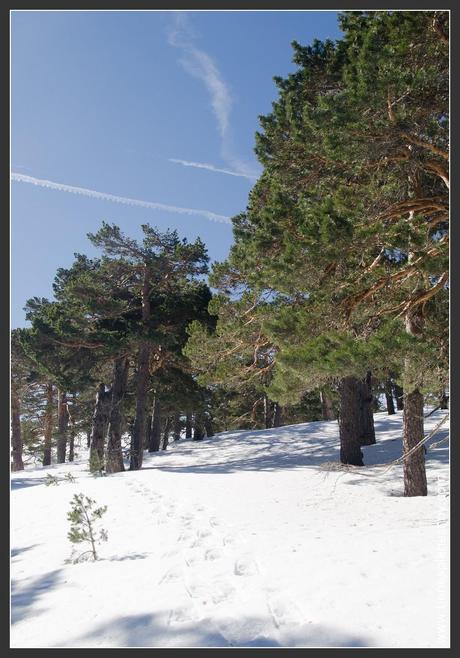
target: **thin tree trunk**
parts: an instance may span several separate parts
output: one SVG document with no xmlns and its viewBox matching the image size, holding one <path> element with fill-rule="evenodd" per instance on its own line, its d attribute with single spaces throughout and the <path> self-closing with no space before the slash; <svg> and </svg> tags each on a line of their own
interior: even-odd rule
<svg viewBox="0 0 460 658">
<path fill-rule="evenodd" d="M 339 422 L 340 444 L 340 459 L 341 463 L 359 466 L 363 466 L 363 454 L 360 448 L 360 439 L 362 426 L 361 417 L 361 394 L 360 396 L 361 382 L 355 377 L 349 376 L 342 379 L 340 385 L 340 413 Z"/>
<path fill-rule="evenodd" d="M 331 398 L 329 397 L 325 391 L 321 390 L 320 395 L 322 411 L 323 420 L 327 421 L 336 420 L 336 414 L 335 414 Z"/>
<path fill-rule="evenodd" d="M 44 441 L 43 466 L 51 465 L 51 451 L 52 443 L 53 421 L 53 383 L 47 383 L 46 388 L 46 399 L 47 399 L 45 411 L 44 426 Z"/>
<path fill-rule="evenodd" d="M 187 412 L 186 415 L 185 434 L 185 438 L 189 439 L 192 438 L 192 414 L 189 412 Z"/>
<path fill-rule="evenodd" d="M 392 383 L 390 379 L 388 379 L 385 383 L 385 395 L 388 415 L 394 415 L 395 413 L 395 408 L 392 390 Z"/>
<path fill-rule="evenodd" d="M 425 450 L 423 445 L 408 455 L 409 451 L 423 439 L 424 433 L 424 398 L 419 389 L 418 382 L 414 382 L 411 377 L 414 365 L 411 358 L 407 357 L 405 362 L 404 403 L 403 425 L 404 491 L 404 496 L 427 496 L 427 484 L 425 462 Z M 415 307 L 407 312 L 405 319 L 406 331 L 411 335 L 416 336 L 421 334 L 423 330 L 424 320 L 419 308 Z"/>
<path fill-rule="evenodd" d="M 423 439 L 424 433 L 423 408 L 424 401 L 422 393 L 417 389 L 405 394 L 403 423 L 404 427 L 403 440 L 403 454 L 405 454 Z M 425 463 L 425 453 L 423 445 L 422 445 L 404 460 L 404 496 L 427 496 L 427 485 Z"/>
<path fill-rule="evenodd" d="M 164 430 L 162 446 L 162 450 L 166 450 L 169 442 L 169 435 L 171 423 L 171 418 L 169 415 L 166 419 L 165 427 Z"/>
<path fill-rule="evenodd" d="M 93 416 L 90 451 L 90 470 L 93 472 L 102 470 L 104 466 L 104 455 L 105 441 L 110 410 L 111 391 L 105 392 L 105 383 L 100 383 L 97 391 L 95 408 Z"/>
<path fill-rule="evenodd" d="M 266 429 L 270 428 L 271 424 L 270 411 L 269 413 L 270 407 L 270 403 L 268 398 L 264 393 L 263 398 L 263 406 L 264 422 L 264 426 Z"/>
<path fill-rule="evenodd" d="M 58 422 L 57 445 L 57 463 L 65 463 L 67 443 L 67 435 L 69 414 L 68 413 L 66 392 L 59 389 L 58 392 Z"/>
<path fill-rule="evenodd" d="M 22 457 L 23 451 L 23 445 L 21 432 L 20 413 L 20 401 L 19 396 L 13 389 L 11 392 L 11 413 L 12 435 L 12 450 L 11 454 L 12 458 L 11 471 L 17 471 L 24 470 L 24 466 Z"/>
<path fill-rule="evenodd" d="M 126 390 L 129 366 L 128 357 L 121 357 L 114 360 L 112 392 L 111 406 L 110 410 L 108 436 L 106 456 L 106 474 L 124 471 L 123 455 L 122 450 L 122 411 L 121 409 Z"/>
<path fill-rule="evenodd" d="M 273 416 L 272 427 L 277 428 L 275 427 L 280 427 L 282 424 L 282 409 L 281 405 L 277 402 L 274 402 Z"/>
<path fill-rule="evenodd" d="M 91 429 L 90 427 L 87 431 L 87 446 L 89 449 L 91 442 Z"/>
<path fill-rule="evenodd" d="M 135 417 L 131 445 L 131 449 L 130 470 L 137 470 L 141 468 L 143 459 L 143 450 L 145 441 L 146 423 L 146 412 L 148 389 L 149 372 L 150 348 L 148 344 L 143 344 L 139 350 L 137 371 L 136 404 Z"/>
<path fill-rule="evenodd" d="M 213 436 L 214 436 L 214 432 L 212 420 L 210 416 L 206 413 L 204 417 L 204 425 L 206 433 L 206 436 L 209 438 Z"/>
<path fill-rule="evenodd" d="M 74 459 L 74 453 L 75 443 L 76 429 L 74 416 L 69 412 L 70 435 L 69 438 L 69 456 L 68 461 L 73 463 Z M 73 405 L 72 410 L 75 411 L 76 399 L 76 394 L 74 393 L 72 397 L 73 401 Z"/>
<path fill-rule="evenodd" d="M 439 408 L 442 410 L 447 410 L 448 408 L 449 398 L 445 392 L 443 392 L 440 397 L 439 402 Z"/>
<path fill-rule="evenodd" d="M 174 416 L 174 424 L 173 433 L 174 441 L 176 441 L 180 440 L 181 426 L 180 414 L 176 412 Z"/>
<path fill-rule="evenodd" d="M 130 470 L 138 470 L 142 467 L 144 445 L 146 442 L 146 431 L 147 427 L 146 422 L 150 356 L 150 344 L 146 339 L 141 345 L 138 353 L 135 418 L 131 443 Z M 148 265 L 144 263 L 144 269 L 142 293 L 142 318 L 144 335 L 148 334 L 150 315 L 150 274 Z"/>
<path fill-rule="evenodd" d="M 204 430 L 202 420 L 202 414 L 200 413 L 195 413 L 194 416 L 194 426 L 193 439 L 194 441 L 201 440 L 204 438 Z"/>
<path fill-rule="evenodd" d="M 159 401 L 157 394 L 155 393 L 152 408 L 152 413 L 150 430 L 149 437 L 149 445 L 148 449 L 150 453 L 159 451 L 161 443 L 161 411 Z"/>
<path fill-rule="evenodd" d="M 404 392 L 403 388 L 394 382 L 393 381 L 393 386 L 394 394 L 396 401 L 396 406 L 397 410 L 403 410 L 404 408 Z"/>
<path fill-rule="evenodd" d="M 360 382 L 361 418 L 360 445 L 371 445 L 376 443 L 372 404 L 373 399 L 372 388 L 372 381 L 371 372 L 368 371 L 365 378 Z"/>
</svg>

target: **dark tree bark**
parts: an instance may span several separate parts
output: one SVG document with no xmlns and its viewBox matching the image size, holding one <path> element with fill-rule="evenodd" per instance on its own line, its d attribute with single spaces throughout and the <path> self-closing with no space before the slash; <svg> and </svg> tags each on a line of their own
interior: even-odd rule
<svg viewBox="0 0 460 658">
<path fill-rule="evenodd" d="M 405 362 L 405 370 L 406 376 L 404 396 L 403 432 L 404 480 L 404 496 L 427 496 L 427 485 L 425 463 L 425 449 L 423 444 L 410 454 L 406 454 L 424 438 L 424 399 L 416 382 L 411 379 L 414 364 L 409 356 Z M 405 318 L 406 332 L 413 336 L 418 336 L 423 333 L 424 319 L 420 307 L 409 308 Z"/>
<path fill-rule="evenodd" d="M 75 443 L 76 429 L 74 420 L 73 416 L 69 413 L 70 434 L 69 437 L 69 454 L 68 461 L 73 463 L 74 459 L 74 453 Z M 72 397 L 73 399 L 73 408 L 75 408 L 76 398 L 75 392 Z"/>
<path fill-rule="evenodd" d="M 124 471 L 123 455 L 122 450 L 122 411 L 121 409 L 126 390 L 129 366 L 128 357 L 121 357 L 114 360 L 112 395 L 109 419 L 109 424 L 106 457 L 106 474 Z"/>
<path fill-rule="evenodd" d="M 396 400 L 396 406 L 397 410 L 403 410 L 404 408 L 404 393 L 403 388 L 394 382 L 393 381 L 393 386 L 394 396 Z"/>
<path fill-rule="evenodd" d="M 58 392 L 58 422 L 57 445 L 57 463 L 64 463 L 66 454 L 67 442 L 67 435 L 69 415 L 68 413 L 66 392 L 59 389 Z"/>
<path fill-rule="evenodd" d="M 169 435 L 171 424 L 171 418 L 169 415 L 166 419 L 166 421 L 164 429 L 162 445 L 162 450 L 166 450 L 169 443 Z"/>
<path fill-rule="evenodd" d="M 448 408 L 449 398 L 445 392 L 443 392 L 439 400 L 439 408 L 442 410 L 447 410 Z"/>
<path fill-rule="evenodd" d="M 159 451 L 161 443 L 161 411 L 158 396 L 155 394 L 153 402 L 152 409 L 151 423 L 149 435 L 149 445 L 148 449 L 150 453 Z"/>
<path fill-rule="evenodd" d="M 192 414 L 188 411 L 186 415 L 185 434 L 185 438 L 189 439 L 192 438 Z"/>
<path fill-rule="evenodd" d="M 204 431 L 202 413 L 194 413 L 193 434 L 193 441 L 202 440 L 204 437 Z"/>
<path fill-rule="evenodd" d="M 424 401 L 423 396 L 420 391 L 417 389 L 409 393 L 406 392 L 404 400 L 404 410 L 403 423 L 404 427 L 403 440 L 403 454 L 405 454 L 423 439 L 424 434 L 423 419 L 423 407 Z M 422 445 L 404 460 L 404 496 L 427 496 L 427 485 L 425 463 L 425 453 L 423 445 Z"/>
<path fill-rule="evenodd" d="M 333 406 L 332 401 L 325 391 L 320 391 L 320 395 L 322 411 L 323 420 L 328 421 L 336 419 L 336 415 Z"/>
<path fill-rule="evenodd" d="M 91 470 L 102 470 L 104 463 L 104 458 L 105 440 L 110 410 L 111 391 L 106 392 L 104 383 L 100 383 L 97 391 L 95 408 L 93 416 L 90 451 L 90 466 Z"/>
<path fill-rule="evenodd" d="M 87 431 L 87 446 L 89 449 L 91 442 L 91 429 L 90 427 Z"/>
<path fill-rule="evenodd" d="M 372 381 L 371 372 L 368 371 L 365 378 L 360 381 L 360 407 L 361 411 L 360 416 L 361 420 L 360 445 L 371 445 L 376 443 L 372 404 L 373 400 L 372 387 Z"/>
<path fill-rule="evenodd" d="M 206 433 L 207 438 L 214 436 L 214 432 L 212 420 L 211 416 L 207 413 L 206 413 L 204 417 L 204 425 Z"/>
<path fill-rule="evenodd" d="M 361 382 L 355 377 L 349 376 L 342 379 L 340 385 L 340 413 L 339 422 L 340 444 L 340 459 L 341 463 L 359 466 L 363 466 L 363 454 L 360 448 L 360 439 L 362 427 L 361 416 Z"/>
<path fill-rule="evenodd" d="M 135 417 L 131 443 L 131 449 L 130 470 L 137 470 L 141 468 L 143 459 L 143 450 L 145 441 L 146 423 L 146 411 L 148 391 L 150 348 L 148 344 L 143 344 L 139 350 L 137 368 L 136 400 Z"/>
<path fill-rule="evenodd" d="M 176 441 L 180 440 L 181 427 L 181 423 L 180 414 L 176 412 L 174 415 L 174 420 L 173 433 L 174 441 Z"/>
<path fill-rule="evenodd" d="M 385 383 L 385 395 L 388 415 L 394 415 L 395 413 L 395 408 L 392 389 L 392 383 L 390 379 L 388 379 Z"/>
<path fill-rule="evenodd" d="M 53 383 L 47 383 L 46 388 L 46 404 L 44 422 L 44 441 L 43 466 L 51 465 L 51 451 L 52 443 L 53 421 Z"/>
<path fill-rule="evenodd" d="M 277 402 L 274 402 L 273 415 L 272 427 L 277 428 L 275 427 L 280 427 L 282 424 L 282 409 L 281 405 Z"/>
<path fill-rule="evenodd" d="M 20 401 L 19 396 L 16 391 L 12 390 L 11 393 L 11 413 L 12 435 L 12 450 L 11 454 L 12 458 L 11 471 L 17 471 L 24 470 L 24 466 L 22 457 L 23 451 L 23 445 L 21 432 L 20 413 Z"/>
<path fill-rule="evenodd" d="M 264 393 L 263 400 L 263 405 L 264 423 L 264 427 L 267 429 L 271 427 L 270 406 L 270 402 L 267 396 Z"/>
</svg>

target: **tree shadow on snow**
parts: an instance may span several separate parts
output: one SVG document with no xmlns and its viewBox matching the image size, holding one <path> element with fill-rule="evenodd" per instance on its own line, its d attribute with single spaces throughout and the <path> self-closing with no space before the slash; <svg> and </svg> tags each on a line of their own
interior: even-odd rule
<svg viewBox="0 0 460 658">
<path fill-rule="evenodd" d="M 215 623 L 211 617 L 183 622 L 170 623 L 172 610 L 170 614 L 141 614 L 114 618 L 96 627 L 92 631 L 54 647 L 165 647 L 190 647 L 281 647 L 285 646 L 300 647 L 359 647 L 372 646 L 372 641 L 368 638 L 336 631 L 326 626 L 305 624 L 290 631 L 284 631 L 282 639 L 277 640 L 264 634 L 264 628 L 272 623 L 270 618 L 223 619 Z"/>
<path fill-rule="evenodd" d="M 57 584 L 61 570 L 59 569 L 47 573 L 37 578 L 29 584 L 22 586 L 12 579 L 11 586 L 11 622 L 13 625 L 32 613 L 35 616 L 43 611 L 35 606 L 41 597 Z"/>
</svg>

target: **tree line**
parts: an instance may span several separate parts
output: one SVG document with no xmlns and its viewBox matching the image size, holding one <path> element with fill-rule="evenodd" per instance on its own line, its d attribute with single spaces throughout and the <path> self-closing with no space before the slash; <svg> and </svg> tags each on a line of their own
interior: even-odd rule
<svg viewBox="0 0 460 658">
<path fill-rule="evenodd" d="M 314 41 L 309 47 L 293 42 L 295 71 L 285 78 L 274 77 L 278 95 L 269 114 L 261 117 L 255 152 L 264 170 L 250 193 L 246 210 L 233 218 L 234 242 L 227 260 L 208 269 L 208 255 L 201 239 L 189 243 L 172 230 L 162 233 L 145 223 L 141 241 L 125 236 L 117 226 L 106 224 L 88 238 L 103 253 L 98 259 L 76 254 L 72 267 L 58 269 L 53 286 L 54 300 L 31 298 L 25 308 L 30 327 L 12 332 L 12 417 L 13 469 L 22 468 L 22 446 L 41 451 L 43 463 L 49 465 L 54 444 L 58 463 L 73 459 L 75 435 L 84 430 L 89 438 L 91 469 L 124 470 L 123 459 L 128 456 L 131 470 L 141 469 L 144 450 L 157 451 L 183 432 L 199 440 L 223 429 L 272 427 L 306 420 L 339 419 L 341 463 L 363 465 L 362 446 L 376 442 L 373 415 L 385 399 L 389 414 L 403 408 L 404 495 L 427 495 L 422 417 L 426 398 L 445 407 L 448 382 L 449 56 L 448 13 L 439 11 L 341 13 L 342 40 Z"/>
</svg>

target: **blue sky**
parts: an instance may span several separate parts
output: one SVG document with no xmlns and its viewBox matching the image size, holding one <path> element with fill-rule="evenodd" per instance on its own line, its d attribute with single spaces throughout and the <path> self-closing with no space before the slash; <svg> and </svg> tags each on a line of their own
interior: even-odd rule
<svg viewBox="0 0 460 658">
<path fill-rule="evenodd" d="M 315 38 L 340 38 L 336 12 L 187 12 L 13 11 L 11 23 L 12 48 L 11 83 L 11 259 L 12 327 L 25 325 L 23 306 L 31 296 L 52 297 L 52 283 L 57 267 L 71 265 L 74 252 L 97 255 L 85 235 L 98 228 L 103 220 L 117 224 L 131 237 L 139 236 L 142 222 L 175 230 L 192 241 L 199 235 L 207 245 L 211 261 L 225 259 L 232 242 L 232 225 L 225 219 L 245 209 L 248 193 L 261 169 L 252 151 L 259 115 L 268 113 L 277 92 L 272 77 L 293 72 L 291 40 L 307 45 Z"/>
</svg>

